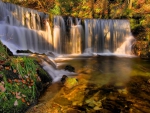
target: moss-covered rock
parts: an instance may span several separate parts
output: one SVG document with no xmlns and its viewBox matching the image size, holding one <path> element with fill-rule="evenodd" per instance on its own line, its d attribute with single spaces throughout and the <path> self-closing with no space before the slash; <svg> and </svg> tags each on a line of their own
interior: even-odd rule
<svg viewBox="0 0 150 113">
<path fill-rule="evenodd" d="M 67 78 L 66 79 L 66 80 L 64 84 L 67 88 L 73 88 L 74 86 L 78 85 L 78 82 L 76 78 L 73 78 L 69 77 Z"/>
</svg>

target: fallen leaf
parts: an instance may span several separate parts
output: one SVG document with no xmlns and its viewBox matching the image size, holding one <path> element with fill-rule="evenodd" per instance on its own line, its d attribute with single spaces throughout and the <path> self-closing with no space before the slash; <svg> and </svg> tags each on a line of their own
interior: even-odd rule
<svg viewBox="0 0 150 113">
<path fill-rule="evenodd" d="M 7 80 L 9 81 L 7 82 L 12 83 L 12 80 L 10 79 Z"/>
<path fill-rule="evenodd" d="M 0 88 L 1 92 L 5 92 L 6 90 L 4 86 L 2 86 L 4 85 L 0 83 Z"/>
<path fill-rule="evenodd" d="M 14 82 L 17 82 L 17 79 L 14 79 Z"/>
<path fill-rule="evenodd" d="M 25 77 L 25 78 L 29 78 L 26 74 Z"/>
<path fill-rule="evenodd" d="M 41 78 L 38 76 L 37 80 L 40 81 L 41 81 Z"/>
<path fill-rule="evenodd" d="M 16 73 L 18 71 L 14 69 L 13 72 Z"/>
<path fill-rule="evenodd" d="M 5 84 L 4 81 L 2 81 L 0 82 L 4 85 Z"/>
<path fill-rule="evenodd" d="M 11 68 L 9 67 L 5 67 L 6 70 L 9 70 Z"/>
<path fill-rule="evenodd" d="M 24 104 L 26 102 L 24 98 L 21 99 Z"/>
<path fill-rule="evenodd" d="M 10 92 L 14 95 L 15 95 L 15 92 Z"/>
<path fill-rule="evenodd" d="M 29 102 L 26 103 L 29 107 L 30 103 Z"/>
<path fill-rule="evenodd" d="M 14 103 L 14 106 L 18 106 L 18 102 L 17 99 Z"/>
<path fill-rule="evenodd" d="M 26 84 L 26 81 L 24 80 L 22 80 L 22 83 Z"/>
<path fill-rule="evenodd" d="M 17 99 L 20 99 L 21 98 L 20 93 L 21 92 L 17 93 L 16 91 L 16 95 L 15 95 Z"/>
<path fill-rule="evenodd" d="M 21 74 L 20 76 L 19 74 L 19 78 L 22 78 Z"/>
<path fill-rule="evenodd" d="M 26 95 L 22 94 L 22 97 L 26 97 Z"/>
</svg>

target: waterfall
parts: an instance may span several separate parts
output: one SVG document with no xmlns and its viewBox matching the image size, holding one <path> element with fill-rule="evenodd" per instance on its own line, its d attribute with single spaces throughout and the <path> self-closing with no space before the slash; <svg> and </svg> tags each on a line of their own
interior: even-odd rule
<svg viewBox="0 0 150 113">
<path fill-rule="evenodd" d="M 57 15 L 53 17 L 53 30 L 51 30 L 49 23 L 49 15 L 38 11 L 27 8 L 25 8 L 9 3 L 4 3 L 0 1 L 0 39 L 15 55 L 17 50 L 29 50 L 33 52 L 42 53 L 47 53 L 50 57 L 50 55 L 54 57 L 60 54 L 75 54 L 88 55 L 84 53 L 92 55 L 100 53 L 106 53 L 110 52 L 116 54 L 131 54 L 131 47 L 133 39 L 130 28 L 130 24 L 128 20 L 119 20 L 111 19 L 107 20 L 101 19 L 84 19 L 70 17 L 60 16 Z M 67 71 L 61 70 L 60 71 L 53 68 L 53 65 L 44 60 L 42 64 L 43 68 L 50 74 L 54 82 L 60 80 L 63 74 L 68 75 L 74 74 L 76 73 L 71 73 Z"/>
<path fill-rule="evenodd" d="M 63 50 L 63 46 L 65 41 L 65 37 L 66 31 L 65 32 L 66 27 L 65 29 L 65 24 L 64 19 L 60 16 L 54 16 L 54 28 L 53 32 L 54 36 L 53 34 L 54 38 L 54 52 L 62 54 L 60 53 L 64 52 L 61 50 Z"/>
<path fill-rule="evenodd" d="M 82 20 L 78 18 L 68 17 L 59 16 L 57 15 L 53 17 L 53 31 L 51 29 L 49 23 L 49 15 L 38 11 L 27 8 L 24 8 L 10 3 L 6 3 L 0 2 L 0 34 L 2 42 L 8 46 L 14 52 L 19 49 L 24 50 L 31 50 L 32 52 L 45 53 L 51 51 L 60 54 L 67 54 L 98 53 L 109 53 L 107 52 L 118 54 L 131 54 L 131 47 L 133 39 L 134 39 L 131 34 L 130 25 L 129 21 L 127 20 L 107 19 L 109 20 L 101 19 L 86 19 Z M 52 35 L 51 31 L 53 32 L 53 36 Z"/>
<path fill-rule="evenodd" d="M 83 29 L 81 24 L 81 20 L 79 18 L 79 21 L 76 17 L 75 19 L 75 23 L 74 24 L 72 18 L 69 18 L 69 21 L 71 21 L 70 35 L 71 39 L 71 48 L 70 48 L 72 53 L 77 54 L 81 54 L 82 52 L 82 45 L 81 41 L 83 40 Z"/>
<path fill-rule="evenodd" d="M 48 15 L 38 11 L 26 8 L 23 8 L 19 6 L 13 4 L 0 2 L 0 24 L 0 34 L 2 35 L 1 39 L 3 43 L 7 45 L 10 49 L 11 50 L 15 53 L 14 49 L 15 50 L 30 50 L 34 52 L 43 53 L 49 51 L 53 51 L 53 42 L 51 33 L 51 29 L 48 20 Z"/>
<path fill-rule="evenodd" d="M 54 39 L 54 52 L 56 52 L 62 54 L 68 53 L 73 54 L 81 54 L 82 52 L 82 45 L 81 41 L 83 40 L 83 29 L 81 23 L 81 19 L 75 18 L 75 22 L 73 22 L 73 18 L 72 17 L 64 18 L 61 16 L 54 16 L 54 28 L 53 32 L 54 36 L 53 35 Z"/>
<path fill-rule="evenodd" d="M 117 53 L 117 49 L 121 46 L 122 46 L 123 42 L 125 42 L 128 38 L 129 37 L 133 36 L 131 35 L 130 24 L 128 20 L 112 20 L 94 19 L 85 19 L 84 23 L 85 25 L 85 49 L 90 48 L 92 52 L 101 53 L 108 52 L 108 51 L 113 53 L 113 52 Z M 123 50 L 118 53 L 128 53 L 125 48 L 124 50 L 122 49 Z M 127 45 L 126 46 L 130 43 L 131 44 L 129 41 L 129 43 L 126 42 Z M 129 38 L 131 39 L 130 41 L 133 39 L 134 38 Z"/>
</svg>

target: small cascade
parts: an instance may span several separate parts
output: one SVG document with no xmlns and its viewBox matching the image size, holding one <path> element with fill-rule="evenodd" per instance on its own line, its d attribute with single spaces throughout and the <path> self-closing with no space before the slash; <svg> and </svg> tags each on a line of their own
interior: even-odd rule
<svg viewBox="0 0 150 113">
<path fill-rule="evenodd" d="M 76 75 L 76 73 L 67 71 L 68 70 L 60 69 L 62 70 L 57 70 L 54 68 L 52 68 L 54 67 L 48 64 L 48 63 L 44 61 L 45 62 L 41 62 L 43 63 L 41 64 L 44 70 L 48 72 L 49 74 L 49 76 L 50 74 L 53 80 L 53 83 L 56 82 L 60 81 L 63 75 L 67 75 L 67 76 L 71 75 L 73 75 L 71 76 Z"/>
</svg>

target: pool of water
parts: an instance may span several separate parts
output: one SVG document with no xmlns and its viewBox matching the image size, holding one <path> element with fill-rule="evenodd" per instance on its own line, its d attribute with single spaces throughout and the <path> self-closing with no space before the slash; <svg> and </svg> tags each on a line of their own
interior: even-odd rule
<svg viewBox="0 0 150 113">
<path fill-rule="evenodd" d="M 150 61 L 144 60 L 141 59 L 136 57 L 132 58 L 125 57 L 109 56 L 95 56 L 97 57 L 79 58 L 75 58 L 77 57 L 71 58 L 65 58 L 62 60 L 56 60 L 56 62 L 61 64 L 63 64 L 59 66 L 59 70 L 60 69 L 66 68 L 64 67 L 69 64 L 70 65 L 74 67 L 78 77 L 80 75 L 86 75 L 82 77 L 88 78 L 89 82 L 93 82 L 97 84 L 102 85 L 109 82 L 115 83 L 119 82 L 124 83 L 128 82 L 131 76 L 136 76 L 140 75 L 145 76 L 149 76 L 150 74 Z M 89 77 L 86 77 L 87 76 Z"/>
</svg>

